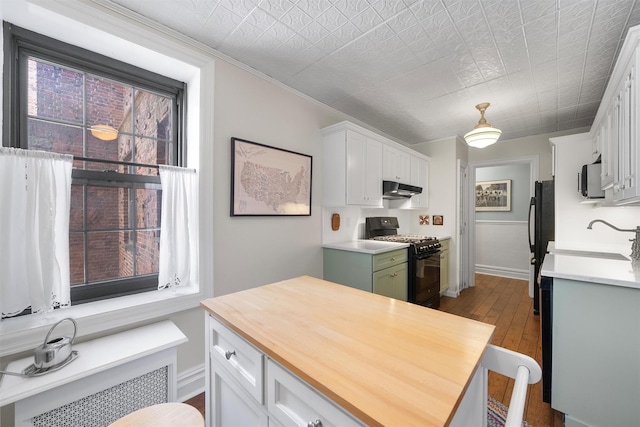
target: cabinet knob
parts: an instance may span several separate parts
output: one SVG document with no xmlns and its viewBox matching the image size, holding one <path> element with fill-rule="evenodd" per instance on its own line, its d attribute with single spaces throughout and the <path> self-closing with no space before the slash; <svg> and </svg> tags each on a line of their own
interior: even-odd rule
<svg viewBox="0 0 640 427">
<path fill-rule="evenodd" d="M 230 352 L 229 350 L 225 352 L 225 358 L 228 360 L 230 360 L 231 357 L 236 354 L 235 350 L 231 351 Z"/>
<path fill-rule="evenodd" d="M 393 257 L 389 259 L 391 260 L 389 261 L 393 261 L 397 260 Z"/>
<path fill-rule="evenodd" d="M 307 427 L 322 427 L 322 423 L 320 419 L 316 419 L 315 421 L 310 421 L 307 423 Z"/>
</svg>

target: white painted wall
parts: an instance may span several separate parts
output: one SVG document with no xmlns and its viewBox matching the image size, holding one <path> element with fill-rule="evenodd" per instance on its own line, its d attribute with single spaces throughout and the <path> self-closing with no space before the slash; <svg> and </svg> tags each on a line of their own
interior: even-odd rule
<svg viewBox="0 0 640 427">
<path fill-rule="evenodd" d="M 591 140 L 588 132 L 550 139 L 556 146 L 555 206 L 556 210 L 555 226 L 556 240 L 556 247 L 563 248 L 593 250 L 603 252 L 618 252 L 628 256 L 631 252 L 631 244 L 628 240 L 635 236 L 631 233 L 624 233 L 616 231 L 600 223 L 594 225 L 592 231 L 586 228 L 589 222 L 594 219 L 603 219 L 622 229 L 633 229 L 640 224 L 640 206 L 614 207 L 603 207 L 596 204 L 582 204 L 582 197 L 577 191 L 577 175 L 581 170 L 582 165 L 592 163 L 591 154 Z"/>
<path fill-rule="evenodd" d="M 211 193 L 214 200 L 214 261 L 215 265 L 214 296 L 221 295 L 301 275 L 322 276 L 322 207 L 322 163 L 321 155 L 322 151 L 320 129 L 345 119 L 323 107 L 224 61 L 218 61 L 216 66 L 214 159 L 212 166 L 215 171 L 215 183 Z M 292 217 L 230 217 L 230 140 L 232 136 L 313 156 L 312 187 L 312 216 Z"/>
</svg>

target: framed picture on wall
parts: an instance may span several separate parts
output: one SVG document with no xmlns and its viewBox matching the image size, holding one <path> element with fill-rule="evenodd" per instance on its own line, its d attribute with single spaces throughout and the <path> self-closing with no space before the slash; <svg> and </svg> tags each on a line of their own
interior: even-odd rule
<svg viewBox="0 0 640 427">
<path fill-rule="evenodd" d="M 495 181 L 488 181 L 476 182 L 475 189 L 475 211 L 511 211 L 511 180 L 497 180 Z"/>
<path fill-rule="evenodd" d="M 231 143 L 231 216 L 311 216 L 311 196 L 312 156 L 248 141 L 233 137 Z"/>
</svg>

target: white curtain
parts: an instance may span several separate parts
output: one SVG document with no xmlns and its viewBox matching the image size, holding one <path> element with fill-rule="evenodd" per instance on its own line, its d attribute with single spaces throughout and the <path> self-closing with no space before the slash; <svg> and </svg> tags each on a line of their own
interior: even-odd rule
<svg viewBox="0 0 640 427">
<path fill-rule="evenodd" d="M 46 312 L 58 307 L 70 305 L 69 227 L 72 156 L 38 151 L 0 147 L 0 306 L 3 317 L 15 315 L 30 307 L 33 313 Z"/>
<path fill-rule="evenodd" d="M 198 185 L 197 174 L 195 170 L 161 165 L 159 169 L 162 187 L 162 201 L 158 289 L 180 287 L 198 287 Z"/>
</svg>

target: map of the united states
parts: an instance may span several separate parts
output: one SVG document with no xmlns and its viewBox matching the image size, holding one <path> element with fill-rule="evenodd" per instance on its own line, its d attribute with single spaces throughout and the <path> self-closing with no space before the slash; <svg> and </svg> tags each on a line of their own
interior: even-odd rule
<svg viewBox="0 0 640 427">
<path fill-rule="evenodd" d="M 235 214 L 256 215 L 310 215 L 311 157 L 281 150 L 277 150 L 258 144 L 236 141 L 235 152 L 235 167 L 234 210 Z"/>
</svg>

